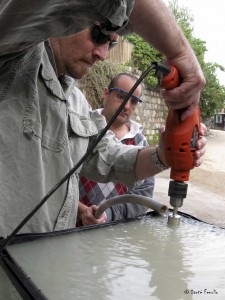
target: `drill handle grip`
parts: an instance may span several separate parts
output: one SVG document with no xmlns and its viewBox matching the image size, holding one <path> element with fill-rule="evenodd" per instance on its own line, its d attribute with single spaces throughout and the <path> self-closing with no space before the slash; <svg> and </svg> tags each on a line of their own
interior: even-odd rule
<svg viewBox="0 0 225 300">
<path fill-rule="evenodd" d="M 175 88 L 180 85 L 181 81 L 181 78 L 179 73 L 176 67 L 169 65 L 171 71 L 167 75 L 163 76 L 161 84 L 161 87 L 167 90 L 170 90 Z"/>
</svg>

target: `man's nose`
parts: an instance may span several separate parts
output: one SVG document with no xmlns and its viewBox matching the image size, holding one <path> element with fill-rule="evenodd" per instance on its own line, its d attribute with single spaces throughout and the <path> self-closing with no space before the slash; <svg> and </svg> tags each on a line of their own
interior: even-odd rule
<svg viewBox="0 0 225 300">
<path fill-rule="evenodd" d="M 100 45 L 96 45 L 93 52 L 95 57 L 99 60 L 102 61 L 103 61 L 107 58 L 108 54 L 108 49 L 109 43 L 107 43 Z"/>
<path fill-rule="evenodd" d="M 127 109 L 131 108 L 131 98 L 129 98 L 129 99 L 126 103 L 124 107 Z"/>
</svg>

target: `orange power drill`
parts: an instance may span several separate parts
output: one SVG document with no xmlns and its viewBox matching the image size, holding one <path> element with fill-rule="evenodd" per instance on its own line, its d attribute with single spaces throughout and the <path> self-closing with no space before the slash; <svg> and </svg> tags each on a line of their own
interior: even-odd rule
<svg viewBox="0 0 225 300">
<path fill-rule="evenodd" d="M 193 115 L 189 117 L 185 120 L 181 121 L 180 117 L 183 110 L 169 110 L 166 122 L 165 135 L 165 156 L 166 164 L 171 167 L 170 177 L 172 180 L 170 181 L 168 194 L 170 197 L 170 203 L 173 208 L 173 214 L 169 216 L 168 223 L 172 225 L 177 225 L 180 221 L 180 217 L 177 213 L 179 207 L 183 206 L 183 199 L 186 198 L 188 185 L 185 181 L 189 180 L 190 171 L 194 166 L 194 153 L 196 149 L 196 142 L 198 141 L 200 132 L 200 111 L 198 106 Z M 161 83 L 161 87 L 168 90 L 178 86 L 180 82 L 180 77 L 178 71 L 174 66 L 170 66 L 170 72 L 166 75 L 162 77 Z"/>
</svg>

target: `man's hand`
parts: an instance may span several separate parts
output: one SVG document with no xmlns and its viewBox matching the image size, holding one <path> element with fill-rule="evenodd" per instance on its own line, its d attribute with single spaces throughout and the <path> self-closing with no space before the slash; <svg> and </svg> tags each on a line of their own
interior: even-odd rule
<svg viewBox="0 0 225 300">
<path fill-rule="evenodd" d="M 206 126 L 202 123 L 199 125 L 201 126 L 200 129 L 201 132 L 199 133 L 201 134 L 198 141 L 196 146 L 197 150 L 195 152 L 195 159 L 196 157 L 195 163 L 196 168 L 202 164 L 202 157 L 205 153 L 206 150 L 205 147 L 207 143 L 207 141 L 205 137 L 204 138 L 205 134 L 206 136 L 207 130 Z"/>
<path fill-rule="evenodd" d="M 163 90 L 162 92 L 165 102 L 171 109 L 175 110 L 179 109 L 186 108 L 181 116 L 181 120 L 185 120 L 188 117 L 192 115 L 195 109 L 198 105 L 200 97 L 200 93 L 205 84 L 205 79 L 201 69 L 197 62 L 197 59 L 193 58 L 191 63 L 189 56 L 186 58 L 170 60 L 168 63 L 176 67 L 180 73 L 181 79 L 181 83 L 178 87 L 171 90 Z"/>
<path fill-rule="evenodd" d="M 105 212 L 103 213 L 99 219 L 96 219 L 94 215 L 98 208 L 96 205 L 93 205 L 89 207 L 85 205 L 80 202 L 79 203 L 79 211 L 78 209 L 79 218 L 82 222 L 83 226 L 88 225 L 100 224 L 104 224 L 106 221 L 107 217 Z"/>
</svg>

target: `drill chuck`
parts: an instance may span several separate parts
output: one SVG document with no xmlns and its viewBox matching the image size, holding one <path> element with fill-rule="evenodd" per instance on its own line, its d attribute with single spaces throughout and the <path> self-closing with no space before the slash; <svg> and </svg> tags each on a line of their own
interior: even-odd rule
<svg viewBox="0 0 225 300">
<path fill-rule="evenodd" d="M 187 194 L 187 192 L 188 184 L 184 182 L 176 181 L 170 181 L 168 194 L 170 197 L 170 203 L 172 207 L 181 207 L 183 204 L 183 199 L 186 198 Z"/>
</svg>

